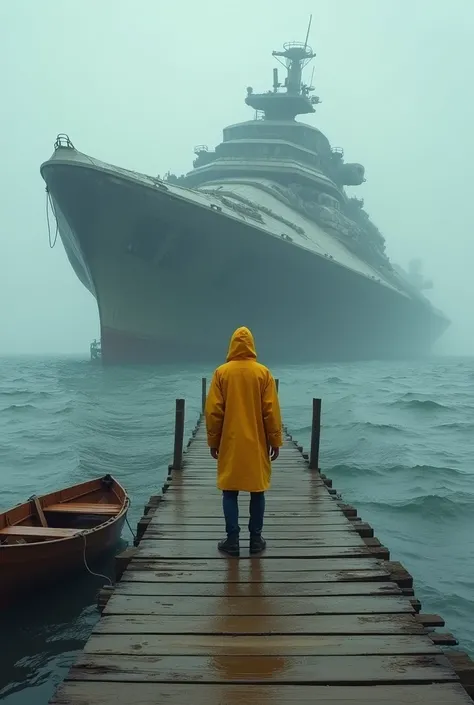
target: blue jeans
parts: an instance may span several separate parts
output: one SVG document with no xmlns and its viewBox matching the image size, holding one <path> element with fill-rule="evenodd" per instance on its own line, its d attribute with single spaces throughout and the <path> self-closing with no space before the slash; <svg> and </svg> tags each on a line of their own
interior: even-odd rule
<svg viewBox="0 0 474 705">
<path fill-rule="evenodd" d="M 239 491 L 223 490 L 223 508 L 225 520 L 227 537 L 232 538 L 238 538 L 240 532 L 239 519 L 238 497 Z M 248 527 L 251 536 L 260 536 L 262 531 L 265 507 L 265 496 L 264 492 L 251 492 L 250 497 L 249 513 L 250 517 Z"/>
</svg>

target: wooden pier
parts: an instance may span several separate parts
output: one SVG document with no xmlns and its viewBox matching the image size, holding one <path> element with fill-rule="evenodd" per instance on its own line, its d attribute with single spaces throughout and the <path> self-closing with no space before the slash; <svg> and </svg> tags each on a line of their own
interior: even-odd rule
<svg viewBox="0 0 474 705">
<path fill-rule="evenodd" d="M 207 448 L 204 424 L 200 420 L 183 454 L 184 403 L 177 401 L 174 461 L 161 495 L 151 498 L 138 527 L 138 546 L 117 557 L 118 581 L 114 589 L 101 590 L 102 617 L 52 702 L 56 705 L 416 705 L 466 705 L 474 691 L 474 666 L 466 654 L 441 648 L 457 644 L 452 635 L 436 633 L 433 628 L 445 625 L 439 616 L 420 613 L 420 604 L 414 597 L 412 578 L 399 563 L 390 562 L 388 550 L 375 539 L 371 527 L 359 519 L 354 508 L 344 504 L 318 469 L 320 404 L 315 400 L 311 458 L 287 435 L 279 458 L 273 465 L 272 489 L 268 492 L 264 531 L 269 547 L 260 557 L 249 557 L 247 542 L 247 496 L 241 495 L 241 558 L 226 558 L 217 552 L 217 540 L 223 536 L 221 497 L 215 486 L 216 466 Z"/>
</svg>

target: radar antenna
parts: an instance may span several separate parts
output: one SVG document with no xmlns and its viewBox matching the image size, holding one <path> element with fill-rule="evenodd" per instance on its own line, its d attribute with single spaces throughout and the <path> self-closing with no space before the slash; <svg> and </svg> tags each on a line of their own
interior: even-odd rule
<svg viewBox="0 0 474 705">
<path fill-rule="evenodd" d="M 308 44 L 312 22 L 312 14 L 310 14 L 304 43 L 295 41 L 284 43 L 282 51 L 273 51 L 272 55 L 286 68 L 287 75 L 284 82 L 280 82 L 277 69 L 273 69 L 273 89 L 264 94 L 254 94 L 251 87 L 247 87 L 247 94 L 246 103 L 258 111 L 263 110 L 266 119 L 294 120 L 296 115 L 300 114 L 315 113 L 313 106 L 321 102 L 318 96 L 308 96 L 314 89 L 313 84 L 314 68 L 309 85 L 303 82 L 302 77 L 303 69 L 316 55 Z"/>
<path fill-rule="evenodd" d="M 305 50 L 307 46 L 312 22 L 312 14 L 310 14 L 309 20 L 306 37 L 304 46 Z"/>
</svg>

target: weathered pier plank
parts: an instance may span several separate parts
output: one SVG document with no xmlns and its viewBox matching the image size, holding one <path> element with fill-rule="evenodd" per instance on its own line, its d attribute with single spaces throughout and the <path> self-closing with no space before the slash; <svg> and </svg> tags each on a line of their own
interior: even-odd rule
<svg viewBox="0 0 474 705">
<path fill-rule="evenodd" d="M 208 684 L 198 687 L 194 684 L 168 683 L 121 682 L 118 688 L 116 682 L 94 682 L 77 680 L 67 682 L 60 687 L 54 701 L 56 705 L 159 705 L 163 703 L 167 705 L 264 705 L 440 705 L 473 705 L 462 685 L 437 683 L 419 685 L 353 686 L 349 689 L 345 686 L 324 686 L 264 685 L 258 684 L 246 685 Z"/>
<path fill-rule="evenodd" d="M 130 634 L 215 634 L 238 635 L 280 634 L 345 635 L 426 634 L 424 627 L 412 614 L 398 614 L 329 615 L 304 616 L 286 615 L 270 616 L 258 620 L 253 616 L 229 616 L 225 618 L 210 620 L 208 616 L 183 616 L 177 617 L 150 615 L 127 615 L 103 616 L 96 626 L 93 633 Z"/>
<path fill-rule="evenodd" d="M 178 598 L 185 596 L 202 597 L 262 597 L 261 583 L 232 583 L 228 584 L 177 582 L 125 582 L 121 587 L 121 595 L 148 596 L 164 596 Z M 309 598 L 325 596 L 347 596 L 400 595 L 402 591 L 395 583 L 377 582 L 336 581 L 332 582 L 301 583 L 271 582 L 265 585 L 265 597 L 277 598 L 282 597 L 304 597 Z"/>
<path fill-rule="evenodd" d="M 158 657 L 132 653 L 123 655 L 91 654 L 82 654 L 69 673 L 69 679 L 97 681 L 170 683 L 185 682 L 203 686 L 210 683 L 254 683 L 271 682 L 283 685 L 294 683 L 320 685 L 342 684 L 347 685 L 389 684 L 400 682 L 408 683 L 457 681 L 457 678 L 446 657 L 438 655 L 416 655 L 406 654 L 394 656 L 327 656 L 283 657 L 266 654 L 261 655 L 227 656 L 215 652 L 204 656 L 186 656 L 166 655 Z"/>
<path fill-rule="evenodd" d="M 152 497 L 139 524 L 139 546 L 118 558 L 117 567 L 121 579 L 113 590 L 105 589 L 102 598 L 103 613 L 85 647 L 52 701 L 57 705 L 186 705 L 311 705 L 465 705 L 472 701 L 461 682 L 470 687 L 469 661 L 442 651 L 441 645 L 456 642 L 450 634 L 437 634 L 427 629 L 445 624 L 437 615 L 416 614 L 420 606 L 413 596 L 413 579 L 400 564 L 388 561 L 388 550 L 375 539 L 371 527 L 358 519 L 356 509 L 343 503 L 331 488 L 332 483 L 318 472 L 319 434 L 312 444 L 312 461 L 289 436 L 273 469 L 273 487 L 267 497 L 264 533 L 269 546 L 261 557 L 250 557 L 247 538 L 248 502 L 245 496 L 240 497 L 241 555 L 238 559 L 220 556 L 216 544 L 223 532 L 221 499 L 215 487 L 215 464 L 207 449 L 203 424 L 198 425 L 184 453 L 179 448 L 185 409 L 180 402 L 176 413 L 175 456 L 161 496 Z"/>
</svg>

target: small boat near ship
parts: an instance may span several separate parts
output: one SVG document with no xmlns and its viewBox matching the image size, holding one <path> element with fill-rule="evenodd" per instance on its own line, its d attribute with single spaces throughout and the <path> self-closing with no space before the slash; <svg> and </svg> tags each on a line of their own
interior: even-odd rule
<svg viewBox="0 0 474 705">
<path fill-rule="evenodd" d="M 101 359 L 101 342 L 95 339 L 91 342 L 90 347 L 90 358 L 93 362 L 102 360 Z"/>
<path fill-rule="evenodd" d="M 28 501 L 0 514 L 0 599 L 5 606 L 18 595 L 47 585 L 60 580 L 74 572 L 87 569 L 89 562 L 114 547 L 119 540 L 129 507 L 130 501 L 124 488 L 110 474 L 42 496 L 33 496 Z"/>
</svg>

